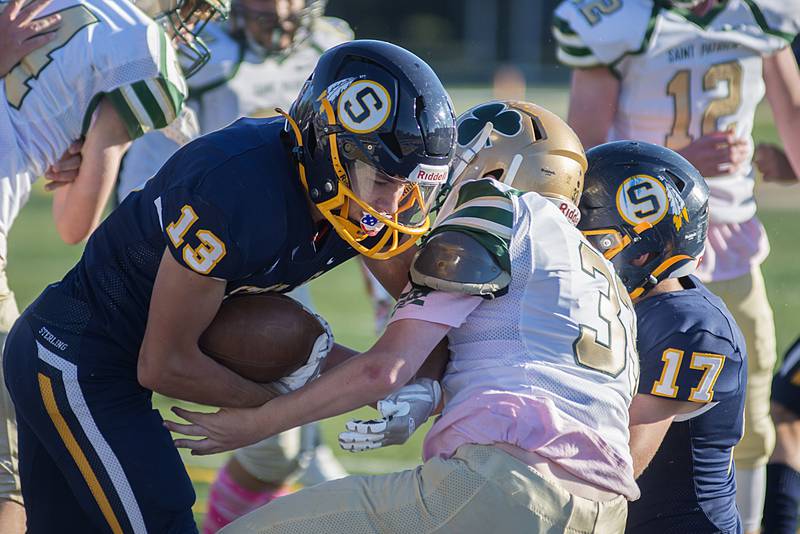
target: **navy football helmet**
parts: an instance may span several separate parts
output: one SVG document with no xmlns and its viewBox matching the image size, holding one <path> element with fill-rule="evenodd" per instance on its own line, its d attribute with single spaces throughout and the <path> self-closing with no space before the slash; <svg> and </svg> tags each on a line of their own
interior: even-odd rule
<svg viewBox="0 0 800 534">
<path fill-rule="evenodd" d="M 708 223 L 708 188 L 702 176 L 688 161 L 670 149 L 644 142 L 618 141 L 597 146 L 586 152 L 588 164 L 580 207 L 581 219 L 578 226 L 593 246 L 615 265 L 616 270 L 632 298 L 640 297 L 663 279 L 683 276 L 692 273 L 703 253 Z M 631 263 L 646 254 L 648 259 L 641 267 Z"/>
<path fill-rule="evenodd" d="M 287 126 L 294 131 L 297 145 L 294 151 L 299 163 L 301 180 L 311 199 L 341 237 L 362 254 L 377 259 L 386 259 L 406 250 L 429 229 L 429 212 L 440 188 L 446 182 L 455 147 L 455 115 L 450 98 L 435 73 L 424 61 L 405 49 L 383 41 L 355 40 L 335 47 L 325 52 L 287 115 Z M 365 239 L 382 233 L 380 237 L 366 246 Z"/>
</svg>

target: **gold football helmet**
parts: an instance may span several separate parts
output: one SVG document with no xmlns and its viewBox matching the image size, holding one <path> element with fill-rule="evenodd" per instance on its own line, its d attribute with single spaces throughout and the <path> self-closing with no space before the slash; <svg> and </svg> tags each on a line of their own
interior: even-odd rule
<svg viewBox="0 0 800 534">
<path fill-rule="evenodd" d="M 490 176 L 521 191 L 535 192 L 554 201 L 573 224 L 577 224 L 580 216 L 577 206 L 580 200 L 587 163 L 583 148 L 576 134 L 563 120 L 553 113 L 535 104 L 522 101 L 504 100 L 484 103 L 470 109 L 458 117 L 458 140 L 453 185 L 459 182 Z"/>
</svg>

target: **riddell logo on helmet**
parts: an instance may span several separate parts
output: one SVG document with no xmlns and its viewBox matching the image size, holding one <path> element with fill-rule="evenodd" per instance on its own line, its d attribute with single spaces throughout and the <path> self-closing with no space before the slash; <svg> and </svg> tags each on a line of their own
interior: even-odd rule
<svg viewBox="0 0 800 534">
<path fill-rule="evenodd" d="M 419 182 L 436 184 L 445 182 L 449 172 L 449 166 L 435 166 L 423 164 L 419 164 L 411 173 L 409 176 L 409 182 L 419 183 Z"/>
<path fill-rule="evenodd" d="M 564 216 L 574 225 L 578 225 L 580 218 L 580 211 L 575 207 L 567 203 L 562 201 L 559 205 L 559 209 Z"/>
</svg>

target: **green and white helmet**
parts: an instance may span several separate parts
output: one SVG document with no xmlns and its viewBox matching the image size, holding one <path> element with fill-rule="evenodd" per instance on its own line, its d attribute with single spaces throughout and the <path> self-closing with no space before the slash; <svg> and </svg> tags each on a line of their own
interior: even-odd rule
<svg viewBox="0 0 800 534">
<path fill-rule="evenodd" d="M 137 7 L 149 17 L 165 26 L 170 32 L 177 46 L 185 76 L 188 78 L 198 71 L 210 59 L 210 52 L 205 44 L 199 36 L 207 23 L 212 20 L 225 20 L 230 14 L 230 0 L 131 0 Z"/>
</svg>

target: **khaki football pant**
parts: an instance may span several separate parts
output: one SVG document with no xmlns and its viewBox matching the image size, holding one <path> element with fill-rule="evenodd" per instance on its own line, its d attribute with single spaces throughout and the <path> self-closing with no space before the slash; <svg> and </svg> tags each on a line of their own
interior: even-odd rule
<svg viewBox="0 0 800 534">
<path fill-rule="evenodd" d="M 707 288 L 721 298 L 729 309 L 746 339 L 748 362 L 747 389 L 745 404 L 745 430 L 743 438 L 734 449 L 734 458 L 738 469 L 754 469 L 764 466 L 772 452 L 775 442 L 775 430 L 770 415 L 770 398 L 772 378 L 777 357 L 773 314 L 768 301 L 763 277 L 760 266 L 756 266 L 746 275 L 730 280 L 706 283 Z"/>
<path fill-rule="evenodd" d="M 0 499 L 10 500 L 22 504 L 22 499 L 18 469 L 17 431 L 14 407 L 7 391 L 3 374 L 2 359 L 2 352 L 0 352 Z M 0 351 L 13 324 L 19 316 L 19 313 L 13 293 L 9 289 L 4 267 L 0 265 Z"/>
<path fill-rule="evenodd" d="M 611 534 L 624 531 L 627 514 L 627 501 L 621 496 L 609 502 L 595 502 L 572 495 L 546 479 L 528 465 L 492 446 L 465 445 L 458 449 L 454 457 L 446 460 L 435 458 L 412 470 L 377 476 L 352 476 L 318 485 L 278 499 L 244 516 L 220 531 L 225 534 L 278 533 L 309 534 L 398 533 L 421 534 L 433 532 L 442 533 L 592 533 Z"/>
</svg>

